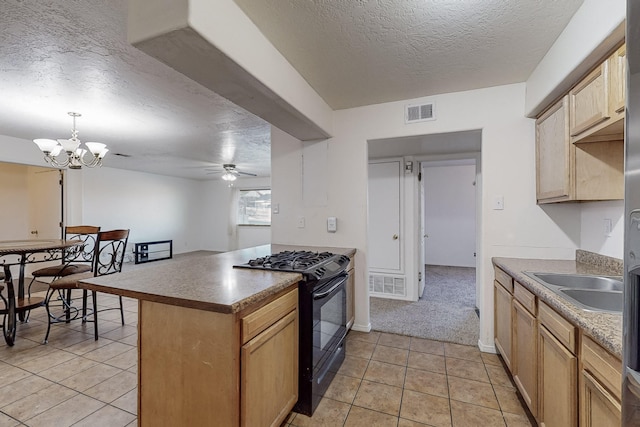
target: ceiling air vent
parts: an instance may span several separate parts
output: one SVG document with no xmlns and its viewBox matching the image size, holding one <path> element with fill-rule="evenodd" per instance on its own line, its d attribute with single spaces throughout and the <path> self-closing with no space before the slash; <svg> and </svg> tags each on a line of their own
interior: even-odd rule
<svg viewBox="0 0 640 427">
<path fill-rule="evenodd" d="M 435 120 L 435 114 L 434 103 L 424 103 L 426 104 L 412 105 L 407 105 L 405 108 L 405 123 L 413 123 L 432 120 Z"/>
</svg>

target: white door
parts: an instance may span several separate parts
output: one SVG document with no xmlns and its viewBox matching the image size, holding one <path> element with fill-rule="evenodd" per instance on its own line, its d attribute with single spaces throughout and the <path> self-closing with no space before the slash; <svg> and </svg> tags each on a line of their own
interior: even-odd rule
<svg viewBox="0 0 640 427">
<path fill-rule="evenodd" d="M 372 270 L 400 271 L 402 265 L 400 243 L 402 239 L 400 232 L 401 207 L 400 203 L 401 185 L 401 160 L 394 160 L 369 163 L 369 180 L 368 184 L 369 210 L 369 265 Z"/>
<path fill-rule="evenodd" d="M 37 167 L 27 167 L 28 175 L 29 203 L 29 228 L 30 238 L 35 239 L 58 239 L 62 237 L 62 229 L 61 225 L 62 217 L 62 194 L 61 173 L 58 169 L 54 169 Z"/>
</svg>

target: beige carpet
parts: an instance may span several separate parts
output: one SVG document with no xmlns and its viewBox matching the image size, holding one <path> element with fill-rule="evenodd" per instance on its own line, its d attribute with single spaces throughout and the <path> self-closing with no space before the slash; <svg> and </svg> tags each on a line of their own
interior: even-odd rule
<svg viewBox="0 0 640 427">
<path fill-rule="evenodd" d="M 427 265 L 425 289 L 420 299 L 415 302 L 400 301 L 373 297 L 370 298 L 370 312 L 372 329 L 378 331 L 468 345 L 477 345 L 479 337 L 479 319 L 476 313 L 475 300 L 475 268 L 436 266 Z"/>
</svg>

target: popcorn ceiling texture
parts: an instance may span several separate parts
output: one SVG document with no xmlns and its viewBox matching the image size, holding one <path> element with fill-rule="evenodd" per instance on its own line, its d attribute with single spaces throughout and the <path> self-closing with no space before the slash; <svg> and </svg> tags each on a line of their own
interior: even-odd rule
<svg viewBox="0 0 640 427">
<path fill-rule="evenodd" d="M 437 0 L 361 0 L 357 1 L 297 0 L 234 0 L 272 43 L 332 108 L 339 109 L 526 81 L 584 0 L 562 0 L 511 1 L 497 0 L 449 1 Z"/>
</svg>

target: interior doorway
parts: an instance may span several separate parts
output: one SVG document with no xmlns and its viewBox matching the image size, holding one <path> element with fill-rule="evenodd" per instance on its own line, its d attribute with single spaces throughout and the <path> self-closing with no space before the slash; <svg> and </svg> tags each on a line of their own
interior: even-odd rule
<svg viewBox="0 0 640 427">
<path fill-rule="evenodd" d="M 371 291 L 372 281 L 369 277 L 371 327 L 375 330 L 476 346 L 479 338 L 479 315 L 476 311 L 478 282 L 476 271 L 481 237 L 477 230 L 481 210 L 475 202 L 481 193 L 481 130 L 368 141 L 369 163 L 402 155 L 403 187 L 399 190 L 404 196 L 402 220 L 404 224 L 404 240 L 405 256 L 401 258 L 408 296 L 404 300 L 380 297 Z M 465 182 L 472 197 L 472 204 L 461 205 L 456 201 L 443 198 L 461 191 L 451 185 L 456 182 Z M 442 200 L 434 199 L 431 206 L 426 204 L 434 191 L 439 191 Z M 465 261 L 450 261 L 455 254 L 467 256 Z M 463 209 L 465 214 L 464 224 L 455 223 Z M 434 183 L 434 189 L 424 185 L 427 178 Z M 448 253 L 449 262 L 439 260 Z M 446 228 L 451 226 L 456 227 L 453 233 Z M 457 288 L 464 283 L 463 290 Z M 463 244 L 460 237 L 465 237 Z"/>
<path fill-rule="evenodd" d="M 6 201 L 0 213 L 0 240 L 58 239 L 62 238 L 62 230 L 64 206 L 63 199 L 63 171 L 57 169 L 42 167 L 0 162 L 0 179 L 3 185 L 0 191 L 1 200 Z M 27 275 L 31 272 L 32 266 L 27 266 Z"/>
</svg>

